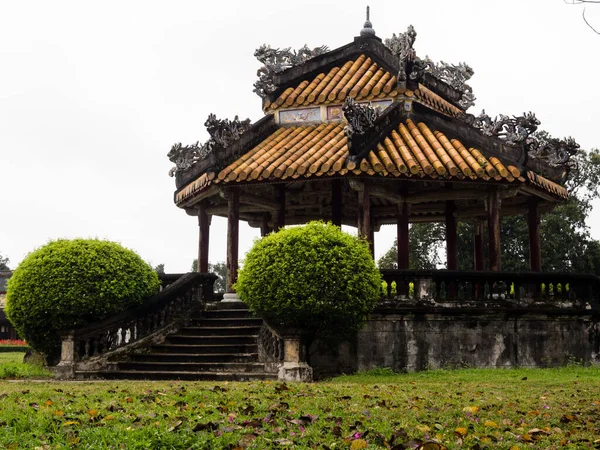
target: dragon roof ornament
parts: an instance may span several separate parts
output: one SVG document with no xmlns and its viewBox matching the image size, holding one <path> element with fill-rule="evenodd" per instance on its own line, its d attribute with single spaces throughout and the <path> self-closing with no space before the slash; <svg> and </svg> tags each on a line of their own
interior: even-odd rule
<svg viewBox="0 0 600 450">
<path fill-rule="evenodd" d="M 526 143 L 529 138 L 537 129 L 540 123 L 533 112 L 525 113 L 521 116 L 515 116 L 511 117 L 501 114 L 493 119 L 483 110 L 479 116 L 472 118 L 472 126 L 480 131 L 487 136 L 493 136 L 502 139 L 508 146 L 517 146 Z"/>
<path fill-rule="evenodd" d="M 250 119 L 240 121 L 237 114 L 233 120 L 225 119 L 217 119 L 215 115 L 211 113 L 204 124 L 210 136 L 210 138 L 201 146 L 198 142 L 184 147 L 180 142 L 173 145 L 167 156 L 175 165 L 169 172 L 169 176 L 173 176 L 178 172 L 189 170 L 195 164 L 199 161 L 204 159 L 217 149 L 223 149 L 227 148 L 240 138 L 244 132 L 250 128 L 251 124 Z"/>
<path fill-rule="evenodd" d="M 540 122 L 532 111 L 519 116 L 511 117 L 501 114 L 493 119 L 483 110 L 481 114 L 476 117 L 469 115 L 469 121 L 472 126 L 480 131 L 485 135 L 499 138 L 510 146 L 523 146 L 530 159 L 546 161 L 550 167 L 564 167 L 567 171 L 576 167 L 576 160 L 570 158 L 578 152 L 580 146 L 572 137 L 561 139 L 547 137 L 546 133 L 536 133 Z"/>
<path fill-rule="evenodd" d="M 577 168 L 577 163 L 576 159 L 571 159 L 579 150 L 580 146 L 572 137 L 564 138 L 566 139 L 548 138 L 541 136 L 535 136 L 527 142 L 526 148 L 530 159 L 545 160 L 551 167 L 564 167 L 567 171 Z"/>
<path fill-rule="evenodd" d="M 398 59 L 400 68 L 397 78 L 399 87 L 406 87 L 408 65 L 416 59 L 416 53 L 413 47 L 417 34 L 413 26 L 409 25 L 406 32 L 392 35 L 393 38 L 385 39 L 384 43 Z"/>
<path fill-rule="evenodd" d="M 353 151 L 353 138 L 363 136 L 369 128 L 373 127 L 376 120 L 379 116 L 379 110 L 373 107 L 371 103 L 365 104 L 356 103 L 352 97 L 347 97 L 342 107 L 343 114 L 347 121 L 347 124 L 344 129 L 344 132 L 348 140 L 348 145 L 350 153 L 355 155 L 357 153 Z"/>
<path fill-rule="evenodd" d="M 275 75 L 282 72 L 287 69 L 301 64 L 319 55 L 326 53 L 328 49 L 327 45 L 311 49 L 306 45 L 297 50 L 291 50 L 290 47 L 282 49 L 274 49 L 265 43 L 255 51 L 254 56 L 264 65 L 256 72 L 259 78 L 254 84 L 254 92 L 264 99 L 277 89 L 273 80 Z"/>
<path fill-rule="evenodd" d="M 437 63 L 433 61 L 427 56 L 423 59 L 418 58 L 413 47 L 417 34 L 413 26 L 409 25 L 406 32 L 393 35 L 391 39 L 385 39 L 384 43 L 398 59 L 400 67 L 398 77 L 398 86 L 405 88 L 407 79 L 417 80 L 421 78 L 424 73 L 428 73 L 447 84 L 462 94 L 459 104 L 465 110 L 474 105 L 475 97 L 472 89 L 466 82 L 473 76 L 474 72 L 472 68 L 467 64 L 462 62 L 457 65 L 447 63 L 443 61 Z"/>
</svg>

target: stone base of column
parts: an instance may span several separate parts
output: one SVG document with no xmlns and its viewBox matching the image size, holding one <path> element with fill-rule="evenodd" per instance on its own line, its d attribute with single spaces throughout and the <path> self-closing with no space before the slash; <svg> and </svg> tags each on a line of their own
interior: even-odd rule
<svg viewBox="0 0 600 450">
<path fill-rule="evenodd" d="M 238 297 L 237 293 L 225 293 L 223 297 L 222 303 L 223 302 L 241 302 L 240 298 Z"/>
<path fill-rule="evenodd" d="M 278 376 L 278 380 L 282 381 L 291 382 L 313 382 L 313 369 L 305 362 L 284 362 L 282 366 L 279 369 Z"/>
<path fill-rule="evenodd" d="M 71 379 L 75 378 L 75 368 L 73 363 L 64 363 L 60 362 L 54 369 L 55 378 L 60 379 Z"/>
</svg>

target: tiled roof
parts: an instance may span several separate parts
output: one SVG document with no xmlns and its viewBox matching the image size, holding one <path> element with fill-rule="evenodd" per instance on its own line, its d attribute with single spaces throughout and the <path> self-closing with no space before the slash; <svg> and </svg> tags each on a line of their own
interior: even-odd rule
<svg viewBox="0 0 600 450">
<path fill-rule="evenodd" d="M 364 54 L 352 61 L 348 61 L 343 65 L 330 69 L 328 73 L 321 73 L 310 81 L 306 80 L 301 82 L 297 87 L 288 87 L 275 101 L 265 103 L 264 110 L 275 109 L 281 107 L 285 108 L 334 103 L 341 103 L 349 96 L 358 101 L 365 101 L 398 95 L 396 88 L 397 82 L 396 76 L 391 74 L 380 67 Z"/>
<path fill-rule="evenodd" d="M 441 132 L 432 130 L 423 122 L 415 123 L 408 118 L 377 144 L 361 162 L 357 163 L 349 159 L 349 152 L 343 123 L 281 127 L 255 147 L 219 172 L 204 174 L 183 188 L 176 196 L 176 203 L 180 204 L 209 185 L 296 179 L 308 179 L 325 176 L 342 176 L 347 174 L 389 177 L 409 177 L 457 180 L 478 180 L 504 182 L 526 181 L 517 167 L 506 164 L 496 157 L 485 157 L 479 149 L 465 147 L 459 140 L 449 138 Z M 566 197 L 566 189 L 529 171 L 528 178 L 531 183 L 560 197 Z"/>
<path fill-rule="evenodd" d="M 464 114 L 462 110 L 449 102 L 437 94 L 421 84 L 418 87 L 414 92 L 415 98 L 419 100 L 422 103 L 438 111 L 454 117 Z"/>
<path fill-rule="evenodd" d="M 531 171 L 527 171 L 527 176 L 529 180 L 532 184 L 556 195 L 567 200 L 568 196 L 568 191 L 562 186 L 535 173 Z"/>
</svg>

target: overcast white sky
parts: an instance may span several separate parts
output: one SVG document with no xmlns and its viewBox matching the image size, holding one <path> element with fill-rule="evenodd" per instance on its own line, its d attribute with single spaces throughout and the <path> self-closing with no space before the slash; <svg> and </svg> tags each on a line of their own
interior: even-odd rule
<svg viewBox="0 0 600 450">
<path fill-rule="evenodd" d="M 172 165 L 165 156 L 174 142 L 189 143 L 208 139 L 203 123 L 211 111 L 221 118 L 238 116 L 256 121 L 262 116 L 260 98 L 251 91 L 259 64 L 252 54 L 264 42 L 276 47 L 327 46 L 333 49 L 350 42 L 363 26 L 366 1 L 186 1 L 0 1 L 0 253 L 15 267 L 29 251 L 57 237 L 98 237 L 118 241 L 153 264 L 164 263 L 168 272 L 188 271 L 197 253 L 197 221 L 173 205 L 174 180 L 166 175 Z M 418 34 L 415 46 L 418 55 L 449 62 L 467 61 L 476 71 L 471 83 L 478 100 L 471 112 L 518 114 L 531 109 L 542 122 L 542 128 L 559 137 L 573 135 L 584 148 L 600 147 L 600 36 L 593 33 L 581 19 L 582 7 L 565 4 L 562 0 L 465 0 L 397 1 L 369 0 L 372 22 L 378 36 L 384 38 L 413 24 Z M 226 221 L 215 217 L 211 230 L 211 262 L 225 260 Z M 394 227 L 389 227 L 376 236 L 376 254 L 381 255 L 393 241 Z M 241 226 L 240 251 L 247 251 L 258 231 Z M 587 18 L 600 29 L 600 5 L 588 5 Z M 600 204 L 591 217 L 592 234 L 600 239 Z"/>
</svg>

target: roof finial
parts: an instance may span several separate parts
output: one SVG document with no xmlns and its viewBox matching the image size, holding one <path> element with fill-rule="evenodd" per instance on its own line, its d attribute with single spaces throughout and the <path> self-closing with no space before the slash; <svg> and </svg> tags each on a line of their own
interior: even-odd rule
<svg viewBox="0 0 600 450">
<path fill-rule="evenodd" d="M 361 38 L 362 37 L 370 37 L 375 36 L 375 31 L 372 27 L 372 23 L 370 21 L 370 8 L 368 5 L 366 8 L 366 20 L 360 33 Z"/>
</svg>

